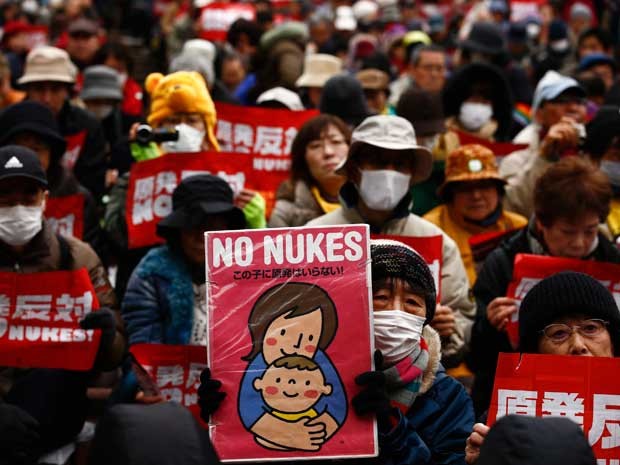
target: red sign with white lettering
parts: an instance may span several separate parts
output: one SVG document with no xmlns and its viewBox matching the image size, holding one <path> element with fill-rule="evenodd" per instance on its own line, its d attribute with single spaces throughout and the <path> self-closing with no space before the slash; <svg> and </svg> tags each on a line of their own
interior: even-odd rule
<svg viewBox="0 0 620 465">
<path fill-rule="evenodd" d="M 48 198 L 44 215 L 48 222 L 51 226 L 53 231 L 63 235 L 82 239 L 84 230 L 84 206 L 85 198 L 81 193 L 69 196 Z"/>
<path fill-rule="evenodd" d="M 233 23 L 239 19 L 245 19 L 251 21 L 255 21 L 256 11 L 253 5 L 249 3 L 236 3 L 214 2 L 202 8 L 199 24 L 200 29 L 199 32 L 200 38 L 212 41 L 225 41 L 227 33 Z"/>
<path fill-rule="evenodd" d="M 0 366 L 42 368 L 52 368 L 74 370 L 87 370 L 92 368 L 99 344 L 100 331 L 80 329 L 79 321 L 86 315 L 100 306 L 86 268 L 74 271 L 62 271 L 24 274 L 20 273 L 0 273 Z"/>
<path fill-rule="evenodd" d="M 616 358 L 504 353 L 499 355 L 492 400 L 488 417 L 489 426 L 503 416 L 511 414 L 541 417 L 558 416 L 568 418 L 582 427 L 587 438 L 594 451 L 598 465 L 616 465 L 620 456 L 620 377 L 609 375 L 620 371 L 620 359 Z"/>
<path fill-rule="evenodd" d="M 77 133 L 63 136 L 66 142 L 66 150 L 61 159 L 62 164 L 66 169 L 72 170 L 81 154 L 87 134 L 86 130 Z"/>
</svg>

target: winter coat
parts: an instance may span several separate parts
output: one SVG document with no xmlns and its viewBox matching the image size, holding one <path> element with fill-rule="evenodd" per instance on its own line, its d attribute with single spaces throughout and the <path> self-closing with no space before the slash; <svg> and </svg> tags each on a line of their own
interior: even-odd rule
<svg viewBox="0 0 620 465">
<path fill-rule="evenodd" d="M 419 237 L 443 235 L 443 257 L 441 273 L 441 304 L 451 307 L 455 313 L 456 321 L 456 330 L 450 337 L 442 341 L 443 362 L 450 367 L 458 365 L 467 348 L 470 330 L 475 311 L 475 307 L 469 296 L 469 285 L 466 272 L 456 243 L 438 227 L 427 221 L 409 212 L 411 198 L 408 194 L 396 208 L 394 216 L 383 225 L 380 230 L 371 229 L 371 233 L 405 236 L 414 236 Z M 342 208 L 336 210 L 309 222 L 307 226 L 318 226 L 365 223 L 358 210 L 353 206 L 357 204 L 357 191 L 351 183 L 346 183 L 340 191 Z"/>
<path fill-rule="evenodd" d="M 471 285 L 473 285 L 476 279 L 476 271 L 473 254 L 468 240 L 474 235 L 491 232 L 507 231 L 524 227 L 527 223 L 527 219 L 517 214 L 503 210 L 495 223 L 487 227 L 480 226 L 467 221 L 459 215 L 448 205 L 444 204 L 437 207 L 425 215 L 424 218 L 439 227 L 457 243 Z"/>
<path fill-rule="evenodd" d="M 172 252 L 167 245 L 151 249 L 137 266 L 130 278 L 121 307 L 121 313 L 126 325 L 130 345 L 141 343 L 188 344 L 190 340 L 194 316 L 194 295 L 190 269 L 180 256 Z"/>
<path fill-rule="evenodd" d="M 100 123 L 94 116 L 87 111 L 71 104 L 66 101 L 57 118 L 59 128 L 63 137 L 73 136 L 79 133 L 85 132 L 85 138 L 78 158 L 73 168 L 73 172 L 80 183 L 90 191 L 97 200 L 104 194 L 104 188 L 106 165 L 106 140 Z"/>
<path fill-rule="evenodd" d="M 285 181 L 280 185 L 276 194 L 276 202 L 269 220 L 269 227 L 292 227 L 303 226 L 311 220 L 323 215 L 324 213 L 306 182 L 300 180 L 293 183 L 290 181 Z"/>
<path fill-rule="evenodd" d="M 32 273 L 56 271 L 65 269 L 76 270 L 83 268 L 87 269 L 97 297 L 100 307 L 117 308 L 117 303 L 113 288 L 108 280 L 107 273 L 99 258 L 89 245 L 77 239 L 70 237 L 59 238 L 44 220 L 43 228 L 28 244 L 22 254 L 18 256 L 7 246 L 0 244 L 0 272 Z M 0 367 L 0 398 L 4 396 L 10 389 L 15 379 L 28 371 L 23 369 L 5 368 Z M 110 356 L 109 363 L 102 362 L 106 365 L 113 365 L 122 358 L 124 350 L 124 344 L 116 346 Z M 117 331 L 124 333 L 121 317 L 117 315 Z"/>
<path fill-rule="evenodd" d="M 525 149 L 516 151 L 509 154 L 502 159 L 499 166 L 499 173 L 502 178 L 509 182 L 520 173 L 524 165 L 528 163 L 531 159 L 538 154 L 538 149 L 540 142 L 540 135 L 541 127 L 536 123 L 531 123 L 520 131 L 515 137 L 512 142 L 515 144 L 526 144 L 529 146 Z"/>
<path fill-rule="evenodd" d="M 510 352 L 514 351 L 505 332 L 496 330 L 487 319 L 487 306 L 494 298 L 506 296 L 507 289 L 512 279 L 515 255 L 520 254 L 532 254 L 544 250 L 542 245 L 533 232 L 533 220 L 529 226 L 503 242 L 498 248 L 489 254 L 479 274 L 473 290 L 477 305 L 477 313 L 471 336 L 471 350 L 467 360 L 468 364 L 476 376 L 472 394 L 476 414 L 479 415 L 488 408 L 490 401 L 498 355 L 501 352 Z M 620 251 L 599 232 L 598 239 L 598 245 L 588 258 L 597 261 L 616 263 L 620 263 Z"/>
</svg>

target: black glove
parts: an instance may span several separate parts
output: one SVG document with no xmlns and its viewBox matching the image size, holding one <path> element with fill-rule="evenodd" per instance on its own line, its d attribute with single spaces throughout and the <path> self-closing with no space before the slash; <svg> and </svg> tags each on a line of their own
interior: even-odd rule
<svg viewBox="0 0 620 465">
<path fill-rule="evenodd" d="M 95 364 L 97 367 L 101 362 L 102 358 L 104 358 L 111 352 L 116 335 L 116 319 L 113 311 L 108 308 L 102 308 L 86 315 L 80 322 L 80 327 L 87 330 L 96 329 L 101 330 L 101 336 Z"/>
<path fill-rule="evenodd" d="M 198 389 L 198 402 L 200 409 L 202 421 L 207 422 L 209 421 L 209 416 L 215 412 L 219 407 L 222 401 L 226 397 L 226 393 L 219 390 L 223 384 L 218 380 L 212 379 L 211 376 L 210 369 L 207 368 L 201 373 L 200 377 L 201 383 Z"/>
<path fill-rule="evenodd" d="M 355 379 L 356 384 L 364 388 L 352 399 L 352 404 L 357 415 L 361 416 L 371 414 L 375 414 L 380 427 L 385 424 L 389 429 L 389 420 L 393 410 L 387 395 L 386 386 L 386 378 L 383 372 L 383 354 L 377 349 L 374 354 L 375 367 L 375 371 L 369 371 L 358 375 Z"/>
<path fill-rule="evenodd" d="M 39 440 L 38 423 L 32 416 L 22 409 L 16 406 L 4 403 L 0 403 L 0 464 L 11 464 L 22 465 L 35 463 L 37 458 L 36 447 Z"/>
</svg>

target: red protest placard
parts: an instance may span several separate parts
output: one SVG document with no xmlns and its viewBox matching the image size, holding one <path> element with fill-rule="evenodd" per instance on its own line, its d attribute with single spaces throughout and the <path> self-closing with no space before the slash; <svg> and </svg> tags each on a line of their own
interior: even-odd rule
<svg viewBox="0 0 620 465">
<path fill-rule="evenodd" d="M 507 297 L 517 300 L 517 307 L 531 288 L 543 279 L 561 271 L 574 271 L 588 274 L 602 283 L 613 295 L 617 303 L 620 304 L 620 265 L 590 260 L 582 260 L 535 255 L 519 254 L 515 257 L 513 272 L 513 278 L 508 288 Z M 514 312 L 507 326 L 507 332 L 513 347 L 517 347 L 519 338 L 518 325 L 518 312 Z"/>
<path fill-rule="evenodd" d="M 45 216 L 51 226 L 53 231 L 63 235 L 82 239 L 84 228 L 84 206 L 85 198 L 81 193 L 69 196 L 48 198 L 46 203 Z"/>
<path fill-rule="evenodd" d="M 227 32 L 232 24 L 239 19 L 245 19 L 251 21 L 255 20 L 256 12 L 255 7 L 249 3 L 237 3 L 213 2 L 202 8 L 199 23 L 200 27 L 199 34 L 200 38 L 212 41 L 225 41 Z"/>
<path fill-rule="evenodd" d="M 511 13 L 510 18 L 511 22 L 516 22 L 523 21 L 529 18 L 542 20 L 540 8 L 548 2 L 545 0 L 510 0 L 510 11 Z"/>
<path fill-rule="evenodd" d="M 221 380 L 226 397 L 210 423 L 211 438 L 219 457 L 224 461 L 251 460 L 255 461 L 376 456 L 377 452 L 376 428 L 372 419 L 356 417 L 351 408 L 351 399 L 360 390 L 354 381 L 355 376 L 371 369 L 373 340 L 371 323 L 368 225 L 291 228 L 206 233 L 207 300 L 209 320 L 209 362 L 214 378 Z M 312 432 L 323 432 L 324 436 L 313 439 Z"/>
<path fill-rule="evenodd" d="M 199 152 L 183 154 L 168 154 L 157 158 L 136 163 L 131 167 L 126 203 L 126 221 L 128 232 L 128 240 L 129 248 L 149 246 L 163 242 L 163 239 L 156 235 L 156 224 L 172 211 L 172 193 L 181 180 L 192 175 L 207 173 L 219 176 L 228 182 L 236 194 L 247 185 L 248 179 L 251 169 L 251 161 L 246 155 L 215 152 Z"/>
<path fill-rule="evenodd" d="M 504 231 L 493 231 L 474 235 L 469 238 L 468 241 L 473 257 L 477 273 L 479 273 L 486 257 L 502 243 L 506 239 L 514 234 L 520 229 L 511 229 Z"/>
<path fill-rule="evenodd" d="M 73 370 L 87 370 L 92 368 L 99 344 L 100 331 L 84 330 L 79 327 L 79 320 L 99 306 L 95 292 L 86 268 L 74 271 L 62 271 L 24 274 L 20 273 L 0 273 L 0 366 L 42 368 L 53 368 Z"/>
<path fill-rule="evenodd" d="M 527 144 L 517 144 L 509 142 L 496 142 L 481 138 L 465 132 L 456 130 L 456 132 L 459 138 L 461 145 L 470 144 L 478 144 L 488 148 L 494 153 L 498 162 L 504 157 L 509 154 L 516 151 L 522 150 L 528 147 Z"/>
<path fill-rule="evenodd" d="M 155 382 L 160 394 L 168 401 L 178 402 L 188 408 L 199 422 L 205 426 L 200 417 L 200 411 L 197 401 L 197 391 L 200 384 L 200 374 L 207 366 L 207 355 L 205 347 L 189 345 L 137 344 L 131 347 L 130 351 Z"/>
<path fill-rule="evenodd" d="M 616 358 L 526 354 L 508 354 L 503 353 L 499 355 L 492 400 L 488 417 L 489 426 L 505 415 L 512 414 L 542 417 L 561 416 L 572 420 L 582 427 L 587 438 L 592 446 L 599 465 L 616 465 L 620 456 L 620 377 L 609 375 L 620 371 L 620 359 Z"/>
<path fill-rule="evenodd" d="M 66 150 L 61 159 L 62 165 L 69 170 L 73 169 L 82 151 L 88 131 L 84 130 L 74 134 L 66 135 L 64 137 L 66 144 Z"/>
<path fill-rule="evenodd" d="M 425 260 L 433 276 L 437 293 L 437 302 L 440 303 L 441 277 L 443 254 L 443 237 L 440 235 L 436 236 L 420 237 L 389 235 L 378 235 L 372 234 L 371 239 L 387 239 L 401 242 L 409 246 L 418 252 Z"/>
</svg>

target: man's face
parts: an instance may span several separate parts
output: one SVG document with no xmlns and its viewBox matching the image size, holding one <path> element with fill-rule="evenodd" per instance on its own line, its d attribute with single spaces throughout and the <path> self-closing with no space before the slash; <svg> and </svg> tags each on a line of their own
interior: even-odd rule
<svg viewBox="0 0 620 465">
<path fill-rule="evenodd" d="M 580 45 L 578 49 L 579 60 L 586 56 L 595 53 L 607 53 L 602 44 L 597 37 L 593 36 L 589 36 L 584 38 Z"/>
<path fill-rule="evenodd" d="M 553 256 L 580 259 L 585 258 L 590 252 L 598 233 L 599 219 L 597 213 L 587 213 L 581 218 L 574 221 L 570 221 L 561 218 L 557 219 L 549 226 L 545 226 L 537 220 L 537 227 L 549 252 Z"/>
<path fill-rule="evenodd" d="M 445 75 L 446 71 L 445 56 L 443 52 L 426 51 L 421 53 L 417 64 L 411 66 L 411 74 L 417 86 L 423 90 L 430 92 L 438 92 L 442 90 L 445 83 Z"/>
<path fill-rule="evenodd" d="M 413 175 L 413 169 L 410 152 L 406 150 L 393 150 L 376 147 L 368 145 L 362 148 L 360 152 L 355 155 L 355 163 L 349 163 L 348 178 L 358 185 L 361 179 L 360 170 L 390 170 L 409 175 Z"/>
<path fill-rule="evenodd" d="M 37 181 L 23 177 L 14 177 L 0 180 L 0 208 L 9 207 L 13 207 L 19 205 L 31 207 L 43 205 L 47 197 L 47 192 Z"/>
<path fill-rule="evenodd" d="M 44 81 L 40 82 L 35 82 L 27 84 L 27 93 L 30 100 L 40 103 L 46 106 L 57 116 L 69 96 L 69 85 L 65 83 L 50 81 Z"/>
<path fill-rule="evenodd" d="M 234 58 L 236 59 L 229 59 L 225 60 L 222 64 L 221 79 L 223 84 L 230 90 L 236 89 L 245 77 L 246 73 L 244 66 L 240 59 Z"/>
<path fill-rule="evenodd" d="M 370 110 L 376 113 L 380 114 L 384 111 L 387 101 L 387 91 L 384 89 L 368 89 L 364 91 L 367 103 Z"/>
<path fill-rule="evenodd" d="M 96 34 L 92 34 L 85 32 L 77 32 L 69 35 L 66 49 L 72 59 L 89 64 L 93 59 L 100 46 L 99 38 Z"/>
<path fill-rule="evenodd" d="M 578 93 L 572 90 L 568 90 L 552 100 L 543 103 L 541 107 L 536 113 L 536 119 L 544 128 L 548 128 L 559 122 L 564 116 L 569 117 L 580 123 L 585 122 L 586 112 L 585 99 Z"/>
<path fill-rule="evenodd" d="M 613 69 L 610 65 L 606 64 L 601 64 L 590 67 L 590 70 L 594 75 L 598 77 L 604 82 L 606 90 L 609 90 L 612 86 L 614 82 L 614 78 L 615 78 Z"/>
<path fill-rule="evenodd" d="M 19 145 L 31 149 L 36 153 L 45 172 L 49 167 L 51 156 L 51 148 L 41 137 L 31 132 L 20 132 L 11 139 L 11 144 Z"/>
</svg>

